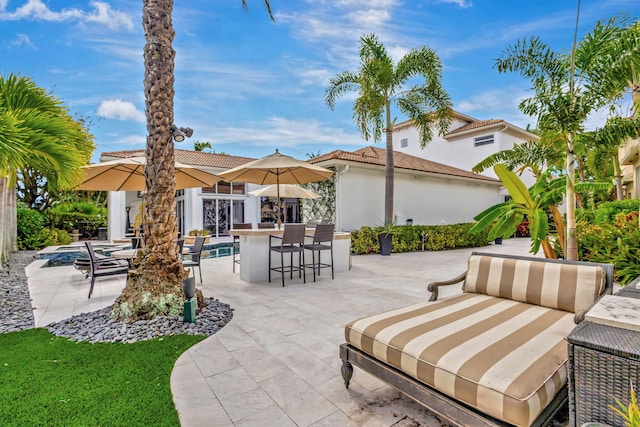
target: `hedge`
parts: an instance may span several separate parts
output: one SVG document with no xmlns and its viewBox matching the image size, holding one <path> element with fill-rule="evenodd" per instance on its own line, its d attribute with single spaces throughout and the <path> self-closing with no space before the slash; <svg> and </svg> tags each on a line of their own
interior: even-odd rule
<svg viewBox="0 0 640 427">
<path fill-rule="evenodd" d="M 468 233 L 474 223 L 462 223 L 464 224 L 441 225 L 406 225 L 396 226 L 392 242 L 392 253 L 419 251 L 423 250 L 432 251 L 469 247 L 478 247 L 487 245 L 489 241 L 487 237 L 488 230 L 475 234 Z M 351 240 L 352 252 L 357 255 L 373 253 L 379 253 L 378 228 L 366 226 L 351 232 Z"/>
</svg>

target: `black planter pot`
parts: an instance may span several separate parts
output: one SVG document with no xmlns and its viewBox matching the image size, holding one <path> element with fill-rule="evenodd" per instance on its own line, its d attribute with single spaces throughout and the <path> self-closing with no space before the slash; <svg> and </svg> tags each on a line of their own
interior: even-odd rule
<svg viewBox="0 0 640 427">
<path fill-rule="evenodd" d="M 380 254 L 384 256 L 389 256 L 391 253 L 392 245 L 392 241 L 393 235 L 389 234 L 385 234 L 383 233 L 378 235 L 380 247 Z"/>
<path fill-rule="evenodd" d="M 497 245 L 501 245 L 503 241 L 503 238 L 501 237 L 499 237 L 495 239 L 494 242 Z"/>
<path fill-rule="evenodd" d="M 184 280 L 183 280 L 182 284 L 184 295 L 186 299 L 190 299 L 194 297 L 196 288 L 195 283 L 195 277 L 190 277 Z"/>
</svg>

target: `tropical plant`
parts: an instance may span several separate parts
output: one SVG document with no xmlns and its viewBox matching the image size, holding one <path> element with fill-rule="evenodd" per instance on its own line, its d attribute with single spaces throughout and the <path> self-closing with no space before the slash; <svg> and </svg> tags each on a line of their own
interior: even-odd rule
<svg viewBox="0 0 640 427">
<path fill-rule="evenodd" d="M 385 223 L 377 225 L 375 229 L 379 233 L 377 234 L 381 234 L 385 236 L 394 235 L 398 230 L 397 225 L 393 222 L 387 222 L 389 223 Z"/>
<path fill-rule="evenodd" d="M 557 256 L 548 238 L 548 219 L 547 210 L 549 205 L 556 204 L 561 197 L 561 190 L 557 188 L 557 182 L 549 181 L 548 174 L 543 174 L 529 191 L 514 172 L 508 170 L 504 164 L 496 164 L 493 169 L 511 196 L 510 200 L 493 206 L 480 213 L 474 218 L 477 222 L 471 230 L 473 234 L 490 227 L 488 237 L 491 241 L 497 238 L 508 238 L 514 234 L 518 226 L 526 218 L 528 222 L 531 239 L 531 253 L 537 253 L 542 245 L 546 258 L 556 258 Z"/>
<path fill-rule="evenodd" d="M 519 107 L 525 114 L 537 117 L 539 131 L 556 131 L 565 144 L 567 230 L 567 240 L 566 257 L 573 260 L 577 259 L 577 244 L 575 232 L 575 140 L 589 114 L 619 99 L 628 87 L 630 81 L 637 77 L 636 71 L 640 65 L 640 47 L 637 23 L 632 23 L 625 17 L 616 17 L 606 21 L 599 21 L 579 44 L 574 40 L 574 46 L 569 55 L 555 52 L 537 37 L 522 40 L 505 50 L 495 64 L 499 72 L 517 72 L 531 81 L 535 95 L 522 101 Z"/>
<path fill-rule="evenodd" d="M 635 388 L 631 381 L 630 394 L 630 401 L 628 405 L 624 404 L 616 398 L 617 407 L 610 406 L 614 411 L 624 419 L 625 423 L 625 427 L 640 427 L 640 407 L 638 403 Z"/>
<path fill-rule="evenodd" d="M 608 119 L 605 126 L 592 132 L 584 132 L 579 136 L 586 153 L 586 163 L 591 171 L 593 176 L 600 179 L 605 179 L 613 175 L 616 187 L 616 200 L 622 200 L 622 172 L 618 155 L 619 153 L 618 147 L 629 139 L 634 139 L 640 137 L 640 115 L 621 118 L 623 117 L 612 117 Z"/>
<path fill-rule="evenodd" d="M 178 248 L 175 191 L 175 154 L 171 128 L 174 124 L 174 66 L 175 52 L 171 46 L 175 35 L 172 22 L 173 0 L 143 0 L 142 22 L 146 41 L 143 54 L 145 67 L 144 88 L 148 137 L 146 150 L 147 158 L 145 173 L 147 191 L 144 202 L 143 225 L 146 246 L 143 255 L 135 259 L 125 287 L 113 306 L 112 316 L 122 320 L 134 320 L 138 318 L 149 318 L 164 313 L 165 308 L 156 312 L 149 312 L 148 307 L 160 308 L 160 304 L 148 304 L 143 301 L 159 301 L 169 295 L 177 296 L 171 300 L 178 304 L 183 298 L 182 281 L 188 274 L 182 264 Z M 271 18 L 273 19 L 269 2 L 265 0 L 264 3 Z M 242 0 L 242 7 L 247 8 L 246 0 Z M 168 312 L 176 307 L 167 307 Z"/>
<path fill-rule="evenodd" d="M 11 74 L 6 77 L 0 76 L 0 177 L 0 221 L 0 257 L 4 260 L 9 250 L 15 247 L 17 237 L 16 222 L 16 181 L 19 176 L 24 176 L 24 171 L 31 171 L 44 179 L 50 191 L 72 188 L 82 176 L 81 166 L 86 164 L 94 148 L 93 139 L 82 124 L 71 116 L 68 110 L 59 99 L 36 85 L 30 78 Z"/>
<path fill-rule="evenodd" d="M 355 91 L 358 95 L 353 105 L 353 116 L 360 133 L 368 141 L 371 137 L 376 142 L 380 141 L 383 131 L 386 135 L 385 190 L 385 214 L 384 223 L 391 223 L 393 219 L 394 177 L 394 166 L 392 137 L 396 118 L 391 118 L 391 108 L 395 107 L 413 121 L 418 130 L 422 148 L 430 141 L 435 127 L 440 135 L 445 134 L 451 122 L 452 114 L 452 103 L 441 83 L 441 62 L 434 50 L 425 46 L 414 48 L 395 64 L 386 49 L 374 34 L 361 36 L 359 53 L 361 63 L 358 72 L 344 71 L 331 78 L 325 92 L 325 102 L 333 111 L 337 98 Z"/>
<path fill-rule="evenodd" d="M 194 151 L 201 152 L 202 152 L 206 149 L 208 149 L 212 150 L 213 147 L 210 141 L 195 141 L 194 144 Z"/>
<path fill-rule="evenodd" d="M 561 167 L 561 157 L 562 153 L 557 148 L 557 144 L 551 145 L 547 145 L 533 141 L 528 141 L 524 143 L 515 145 L 512 149 L 502 150 L 492 154 L 474 166 L 471 171 L 479 173 L 497 164 L 502 163 L 506 165 L 508 169 L 518 174 L 522 173 L 526 169 L 530 169 L 536 179 L 552 166 Z"/>
</svg>

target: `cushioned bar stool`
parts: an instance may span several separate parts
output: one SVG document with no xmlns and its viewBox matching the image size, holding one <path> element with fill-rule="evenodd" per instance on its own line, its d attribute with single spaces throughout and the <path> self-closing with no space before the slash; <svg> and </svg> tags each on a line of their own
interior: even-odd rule
<svg viewBox="0 0 640 427">
<path fill-rule="evenodd" d="M 312 252 L 312 264 L 304 265 L 307 267 L 313 267 L 313 280 L 316 281 L 316 268 L 319 276 L 320 274 L 320 268 L 331 268 L 332 278 L 334 280 L 333 255 L 333 237 L 335 226 L 335 224 L 318 224 L 315 228 L 315 232 L 313 236 L 305 236 L 313 239 L 312 243 L 304 244 L 304 249 L 311 250 Z M 330 251 L 330 263 L 321 263 L 321 251 L 326 250 Z M 317 251 L 317 263 L 315 256 Z"/>
<path fill-rule="evenodd" d="M 269 235 L 268 279 L 271 283 L 271 271 L 276 271 L 281 273 L 282 281 L 282 285 L 284 288 L 284 273 L 289 271 L 292 280 L 294 271 L 298 271 L 299 277 L 302 275 L 304 284 L 306 282 L 306 278 L 304 264 L 304 252 L 305 224 L 286 224 L 282 236 Z M 279 267 L 271 267 L 271 258 L 272 252 L 280 253 L 281 262 Z M 290 253 L 290 266 L 284 266 L 284 253 Z M 293 254 L 298 253 L 298 266 L 294 266 L 293 261 Z M 273 239 L 279 240 L 279 244 L 275 245 L 272 243 Z"/>
<path fill-rule="evenodd" d="M 240 263 L 239 257 L 236 257 L 236 252 L 239 248 L 239 240 L 240 236 L 233 236 L 233 245 L 232 249 L 233 261 L 232 269 L 235 274 L 235 265 Z M 252 223 L 237 223 L 233 225 L 232 229 L 252 229 Z"/>
</svg>

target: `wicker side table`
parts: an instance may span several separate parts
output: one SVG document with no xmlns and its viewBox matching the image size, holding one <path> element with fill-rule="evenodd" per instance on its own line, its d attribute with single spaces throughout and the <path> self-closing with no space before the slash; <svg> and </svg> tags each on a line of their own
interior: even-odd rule
<svg viewBox="0 0 640 427">
<path fill-rule="evenodd" d="M 627 405 L 630 397 L 630 380 L 635 384 L 640 384 L 640 332 L 584 321 L 574 329 L 568 337 L 568 360 L 570 425 L 579 426 L 588 421 L 605 423 L 616 426 L 624 425 L 623 419 L 612 410 L 609 405 L 616 406 L 616 398 Z"/>
</svg>

